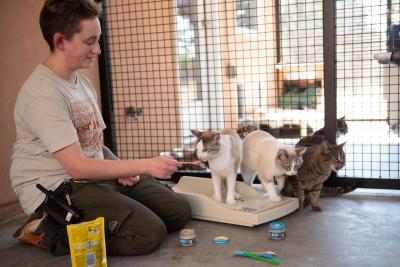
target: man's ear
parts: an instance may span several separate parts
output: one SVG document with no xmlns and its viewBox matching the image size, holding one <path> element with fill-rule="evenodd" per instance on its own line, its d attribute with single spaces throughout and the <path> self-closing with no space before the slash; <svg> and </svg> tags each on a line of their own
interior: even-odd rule
<svg viewBox="0 0 400 267">
<path fill-rule="evenodd" d="M 54 46 L 57 50 L 64 51 L 65 49 L 64 44 L 64 40 L 65 40 L 63 35 L 59 33 L 55 33 L 53 37 Z"/>
</svg>

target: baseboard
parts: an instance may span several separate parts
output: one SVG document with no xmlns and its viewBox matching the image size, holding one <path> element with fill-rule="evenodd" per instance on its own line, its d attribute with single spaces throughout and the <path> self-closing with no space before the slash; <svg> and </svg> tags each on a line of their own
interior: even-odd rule
<svg viewBox="0 0 400 267">
<path fill-rule="evenodd" d="M 23 211 L 21 207 L 19 202 L 18 201 L 16 202 L 9 203 L 1 205 L 0 206 L 0 223 L 4 222 L 8 220 L 17 216 L 18 215 L 23 214 Z"/>
</svg>

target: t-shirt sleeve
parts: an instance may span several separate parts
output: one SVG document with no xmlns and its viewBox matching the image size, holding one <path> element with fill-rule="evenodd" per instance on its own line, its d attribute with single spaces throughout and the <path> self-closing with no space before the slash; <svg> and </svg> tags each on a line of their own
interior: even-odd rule
<svg viewBox="0 0 400 267">
<path fill-rule="evenodd" d="M 41 96 L 32 101 L 27 107 L 24 114 L 24 118 L 31 130 L 43 143 L 46 148 L 52 153 L 53 153 L 67 146 L 79 141 L 76 130 L 70 117 L 68 104 L 63 99 L 52 96 Z"/>
</svg>

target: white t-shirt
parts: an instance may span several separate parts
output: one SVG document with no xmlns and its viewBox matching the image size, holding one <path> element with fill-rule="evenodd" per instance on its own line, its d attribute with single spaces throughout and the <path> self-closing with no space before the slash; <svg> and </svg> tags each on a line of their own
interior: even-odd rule
<svg viewBox="0 0 400 267">
<path fill-rule="evenodd" d="M 56 189 L 64 179 L 71 179 L 71 177 L 63 168 L 55 158 L 53 153 L 76 142 L 80 143 L 84 156 L 99 159 L 104 159 L 102 150 L 103 132 L 105 125 L 96 101 L 96 94 L 90 81 L 81 74 L 77 73 L 77 82 L 73 85 L 68 83 L 42 64 L 37 67 L 25 82 L 18 95 L 14 112 L 17 137 L 13 149 L 12 161 L 10 175 L 12 186 L 20 201 L 22 208 L 27 214 L 31 214 L 43 202 L 45 195 L 35 187 L 38 183 L 50 190 Z"/>
</svg>

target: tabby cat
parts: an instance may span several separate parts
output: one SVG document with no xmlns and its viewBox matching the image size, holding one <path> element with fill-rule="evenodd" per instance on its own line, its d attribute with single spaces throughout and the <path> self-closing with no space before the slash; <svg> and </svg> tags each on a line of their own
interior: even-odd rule
<svg viewBox="0 0 400 267">
<path fill-rule="evenodd" d="M 222 202 L 222 184 L 223 180 L 226 180 L 227 189 L 226 202 L 227 204 L 234 205 L 240 196 L 235 189 L 237 173 L 242 161 L 242 141 L 239 136 L 234 130 L 228 129 L 224 129 L 220 132 L 210 131 L 201 132 L 196 130 L 190 130 L 197 138 L 197 143 L 196 152 L 198 159 L 204 162 L 208 160 L 208 165 L 211 172 L 214 192 L 213 199 L 219 202 Z"/>
<path fill-rule="evenodd" d="M 296 146 L 300 146 L 309 147 L 316 144 L 320 144 L 322 141 L 326 139 L 325 128 L 325 127 L 320 129 L 314 133 L 310 136 L 307 136 L 300 139 Z M 345 135 L 348 131 L 348 127 L 345 119 L 345 115 L 341 118 L 337 119 L 336 123 L 337 131 L 337 136 Z"/>
<path fill-rule="evenodd" d="M 257 130 L 250 133 L 243 139 L 243 161 L 241 167 L 241 172 L 243 179 L 247 184 L 252 185 L 256 172 L 259 179 L 268 193 L 269 198 L 273 201 L 280 201 L 281 199 L 275 190 L 274 181 L 275 176 L 279 191 L 283 188 L 285 180 L 285 175 L 295 175 L 302 162 L 302 155 L 306 148 L 295 148 L 288 146 L 279 143 L 277 139 L 268 133 L 264 131 Z"/>
<path fill-rule="evenodd" d="M 298 147 L 302 146 L 305 147 L 309 147 L 316 144 L 320 144 L 324 140 L 326 139 L 325 130 L 325 126 L 311 135 L 313 136 L 307 136 L 300 139 L 296 146 Z M 321 191 L 321 196 L 336 196 L 344 194 L 351 192 L 357 188 L 357 184 L 355 182 L 353 185 L 343 186 L 332 186 L 324 185 Z M 339 137 L 348 133 L 348 126 L 346 122 L 345 115 L 341 118 L 337 119 L 336 124 L 337 132 L 337 136 Z"/>
<path fill-rule="evenodd" d="M 310 147 L 303 155 L 303 163 L 300 167 L 296 175 L 290 176 L 286 179 L 285 185 L 282 191 L 282 195 L 296 197 L 299 199 L 299 211 L 303 210 L 306 193 L 310 195 L 310 200 L 313 211 L 321 211 L 321 209 L 318 205 L 318 201 L 324 181 L 328 179 L 332 171 L 336 172 L 345 166 L 345 154 L 343 150 L 344 143 L 337 145 L 331 145 L 324 139 L 320 144 Z"/>
</svg>

